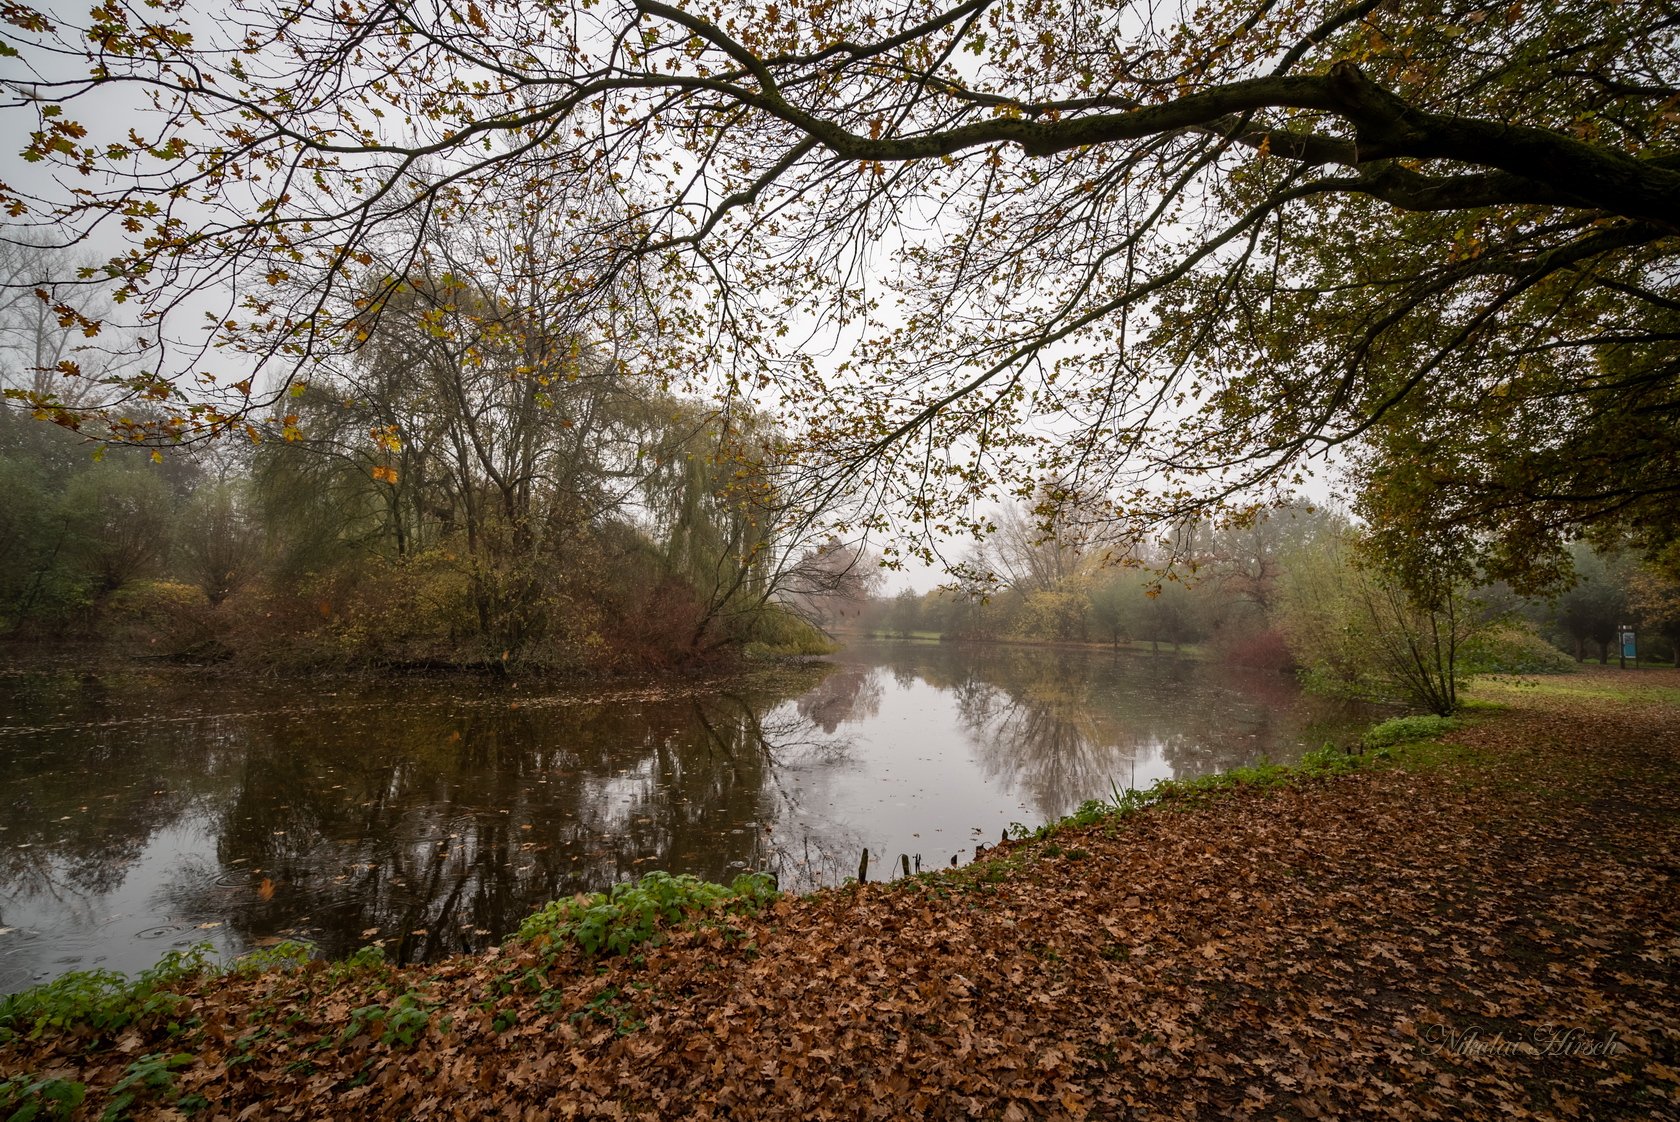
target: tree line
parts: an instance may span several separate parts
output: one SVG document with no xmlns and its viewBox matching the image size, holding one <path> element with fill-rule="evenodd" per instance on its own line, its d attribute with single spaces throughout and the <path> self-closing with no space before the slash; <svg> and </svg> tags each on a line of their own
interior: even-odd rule
<svg viewBox="0 0 1680 1122">
<path fill-rule="evenodd" d="M 353 0 L 329 9 L 255 0 L 230 22 L 172 0 L 143 9 L 104 5 L 83 16 L 23 3 L 7 9 L 5 53 L 20 58 L 4 104 L 35 170 L 0 184 L 8 229 L 122 243 L 83 271 L 19 283 L 66 323 L 97 335 L 109 319 L 76 306 L 76 291 L 97 285 L 140 312 L 146 355 L 75 401 L 50 386 L 17 387 L 32 411 L 78 431 L 161 445 L 232 432 L 359 346 L 372 319 L 406 316 L 408 260 L 513 263 L 531 246 L 564 243 L 564 268 L 532 272 L 518 300 L 567 315 L 574 299 L 635 310 L 620 340 L 650 356 L 662 378 L 770 403 L 810 470 L 870 488 L 864 521 L 929 535 L 982 532 L 996 495 L 1079 496 L 1133 549 L 1153 548 L 1165 526 L 1239 515 L 1293 494 L 1302 477 L 1333 457 L 1385 561 L 1425 605 L 1443 580 L 1504 579 L 1532 592 L 1564 577 L 1570 540 L 1601 530 L 1660 556 L 1679 538 L 1680 136 L 1673 109 L 1680 85 L 1672 6 L 1658 0 L 1510 4 L 1463 0 L 1336 0 L 1068 5 L 1029 0 L 545 4 L 488 0 L 460 7 Z M 505 213 L 525 213 L 535 234 L 437 247 L 436 228 L 492 230 Z M 249 356 L 273 378 L 200 377 L 216 346 Z M 208 299 L 223 307 L 206 341 L 196 322 Z"/>
<path fill-rule="evenodd" d="M 993 534 L 958 566 L 962 579 L 924 594 L 908 591 L 871 600 L 855 624 L 861 630 L 897 637 L 937 637 L 954 640 L 1084 643 L 1178 651 L 1188 646 L 1228 663 L 1277 670 L 1298 668 L 1315 687 L 1346 695 L 1405 700 L 1449 713 L 1456 705 L 1456 684 L 1469 673 L 1558 671 L 1588 657 L 1606 664 L 1617 653 L 1620 628 L 1634 627 L 1642 660 L 1673 660 L 1680 649 L 1680 580 L 1633 549 L 1578 540 L 1568 546 L 1573 583 L 1553 596 L 1524 595 L 1503 582 L 1446 587 L 1426 606 L 1370 555 L 1372 538 L 1344 513 L 1295 503 L 1240 523 L 1193 523 L 1174 540 L 1117 557 L 1100 539 L 1065 521 L 1047 526 L 1023 503 L 1001 511 Z"/>
<path fill-rule="evenodd" d="M 0 632 L 16 636 L 121 637 L 162 653 L 199 657 L 244 657 L 286 664 L 527 665 L 581 671 L 681 664 L 751 647 L 810 652 L 826 646 L 816 627 L 831 600 L 866 589 L 870 574 L 858 550 L 815 532 L 777 478 L 777 431 L 746 407 L 722 409 L 671 392 L 612 349 L 612 338 L 577 312 L 506 284 L 547 267 L 527 245 L 527 270 L 472 268 L 440 251 L 397 276 L 375 270 L 352 301 L 382 301 L 359 346 L 337 363 L 319 363 L 272 414 L 251 418 L 235 438 L 163 454 L 139 447 L 100 445 L 39 421 L 14 399 L 0 404 Z M 35 359 L 43 351 L 97 360 L 56 318 L 23 315 L 39 306 L 25 303 L 1 316 L 10 386 L 49 384 L 63 398 L 86 385 Z"/>
</svg>

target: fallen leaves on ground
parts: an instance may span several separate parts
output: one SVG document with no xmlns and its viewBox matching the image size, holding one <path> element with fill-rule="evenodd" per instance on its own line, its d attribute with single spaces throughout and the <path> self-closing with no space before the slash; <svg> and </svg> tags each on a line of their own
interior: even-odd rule
<svg viewBox="0 0 1680 1122">
<path fill-rule="evenodd" d="M 891 885 L 844 888 L 781 901 L 758 917 L 681 932 L 640 956 L 598 963 L 567 956 L 551 962 L 516 943 L 486 955 L 402 970 L 325 968 L 226 977 L 187 991 L 197 1026 L 171 1038 L 159 1024 L 98 1044 L 67 1036 L 0 1049 L 0 1070 L 55 1074 L 91 1088 L 81 1113 L 94 1118 L 137 1056 L 190 1052 L 169 1086 L 130 1105 L 131 1117 L 169 1117 L 185 1103 L 199 1118 L 1200 1118 L 1680 1118 L 1680 1001 L 1674 988 L 1680 947 L 1680 707 L 1657 701 L 1514 689 L 1500 693 L 1508 709 L 1473 720 L 1438 766 L 1362 770 L 1344 778 L 1143 812 L 1113 829 L 1066 830 L 1045 841 L 1015 842 L 974 867 Z M 1680 673 L 1644 672 L 1639 680 L 1679 685 Z"/>
</svg>

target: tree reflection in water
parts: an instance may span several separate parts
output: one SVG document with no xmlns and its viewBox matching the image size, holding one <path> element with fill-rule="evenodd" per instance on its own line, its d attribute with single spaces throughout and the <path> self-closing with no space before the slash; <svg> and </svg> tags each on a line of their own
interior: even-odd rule
<svg viewBox="0 0 1680 1122">
<path fill-rule="evenodd" d="M 427 959 L 500 940 L 543 902 L 663 868 L 724 881 L 745 870 L 767 870 L 794 891 L 842 880 L 868 845 L 883 876 L 903 851 L 942 865 L 1014 818 L 1043 821 L 1139 776 L 1197 773 L 1250 761 L 1277 746 L 1315 744 L 1311 713 L 1285 678 L 1249 682 L 1173 660 L 1036 649 L 900 644 L 846 651 L 830 666 L 760 673 L 736 680 L 584 696 L 426 678 L 345 685 L 333 694 L 169 673 L 95 679 L 78 673 L 0 672 L 0 993 L 76 966 L 146 967 L 165 949 L 208 937 L 230 952 L 286 936 L 308 938 L 334 956 L 377 941 L 397 960 Z"/>
<path fill-rule="evenodd" d="M 844 752 L 844 744 L 790 704 L 827 676 L 824 667 L 754 679 L 734 691 L 600 698 L 522 698 L 517 692 L 410 696 L 372 686 L 302 703 L 269 689 L 215 697 L 220 713 L 206 713 L 204 692 L 190 701 L 155 678 L 93 693 L 77 677 L 12 675 L 0 681 L 4 833 L 0 833 L 0 928 L 34 938 L 37 961 L 8 963 L 20 940 L 0 941 L 0 991 L 32 981 L 47 943 L 101 926 L 116 890 L 135 877 L 152 913 L 134 923 L 178 929 L 178 944 L 201 926 L 235 948 L 291 935 L 313 939 L 332 955 L 378 940 L 399 960 L 430 958 L 499 940 L 545 901 L 664 867 L 722 880 L 746 869 L 796 869 L 795 858 L 770 846 L 767 833 L 788 799 L 775 780 L 778 767 Z M 162 873 L 142 857 L 166 835 L 178 847 L 202 837 L 204 852 L 177 857 Z M 860 696 L 855 684 L 828 697 L 821 707 L 831 727 L 845 716 L 843 698 Z"/>
<path fill-rule="evenodd" d="M 241 932 L 297 932 L 340 954 L 377 939 L 398 960 L 427 959 L 500 940 L 541 903 L 665 867 L 723 881 L 744 870 L 776 867 L 765 833 L 782 806 L 774 779 L 777 766 L 804 753 L 837 750 L 834 742 L 810 738 L 810 723 L 780 704 L 787 694 L 752 692 L 633 702 L 484 704 L 407 715 L 379 752 L 349 756 L 338 739 L 277 743 L 250 754 L 249 772 L 216 827 L 219 861 L 268 880 L 274 891 L 239 893 L 229 920 Z M 194 912 L 214 906 L 201 883 L 177 886 L 179 911 Z"/>
<path fill-rule="evenodd" d="M 895 677 L 919 676 L 953 695 L 962 725 L 988 778 L 1022 795 L 1040 821 L 1065 816 L 1084 801 L 1136 783 L 1144 787 L 1157 776 L 1187 777 L 1221 771 L 1278 755 L 1292 760 L 1302 750 L 1340 739 L 1362 719 L 1346 705 L 1305 697 L 1287 675 L 1204 666 L 1183 659 L 1038 647 L 904 644 L 892 647 L 891 668 Z"/>
</svg>

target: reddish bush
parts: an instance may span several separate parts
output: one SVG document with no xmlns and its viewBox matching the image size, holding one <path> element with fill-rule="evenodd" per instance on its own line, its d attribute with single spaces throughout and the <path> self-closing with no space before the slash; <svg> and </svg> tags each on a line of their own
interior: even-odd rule
<svg viewBox="0 0 1680 1122">
<path fill-rule="evenodd" d="M 1293 670 L 1297 665 L 1282 634 L 1274 629 L 1268 628 L 1263 630 L 1218 634 L 1211 644 L 1215 657 L 1220 661 L 1234 665 L 1283 672 Z"/>
</svg>

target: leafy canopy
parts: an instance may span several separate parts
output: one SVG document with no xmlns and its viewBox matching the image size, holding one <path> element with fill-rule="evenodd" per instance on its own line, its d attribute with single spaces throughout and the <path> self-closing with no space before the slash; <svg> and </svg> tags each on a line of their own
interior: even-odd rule
<svg viewBox="0 0 1680 1122">
<path fill-rule="evenodd" d="M 181 0 L 142 9 L 101 4 L 81 27 L 20 4 L 3 14 L 23 77 L 11 83 L 13 111 L 34 115 L 24 158 L 59 170 L 0 187 L 0 205 L 21 225 L 61 224 L 74 235 L 118 225 L 132 240 L 96 277 L 150 315 L 146 370 L 114 377 L 106 420 L 126 438 L 178 439 L 228 426 L 258 404 L 244 378 L 231 390 L 169 324 L 200 311 L 186 292 L 236 293 L 213 336 L 292 377 L 320 352 L 355 345 L 356 314 L 337 310 L 358 269 L 434 224 L 467 224 L 536 190 L 581 200 L 558 216 L 577 251 L 558 286 L 636 324 L 642 358 L 673 382 L 720 377 L 726 392 L 772 393 L 816 464 L 863 473 L 877 495 L 939 530 L 984 528 L 974 501 L 999 486 L 1076 508 L 1122 537 L 1212 508 L 1242 509 L 1285 492 L 1320 458 L 1350 466 L 1390 559 L 1412 573 L 1490 564 L 1501 575 L 1544 582 L 1566 536 L 1587 525 L 1631 527 L 1655 545 L 1672 538 L 1680 464 L 1680 166 L 1676 10 L 1671 2 L 1394 0 L 1069 5 L 1056 0 L 720 0 L 673 5 L 655 0 L 360 0 L 312 7 L 252 0 L 213 22 Z M 100 415 L 37 393 L 32 404 L 63 424 L 89 425 Z M 135 421 L 123 394 L 172 405 L 161 421 Z M 43 289 L 73 323 L 78 305 Z"/>
</svg>

